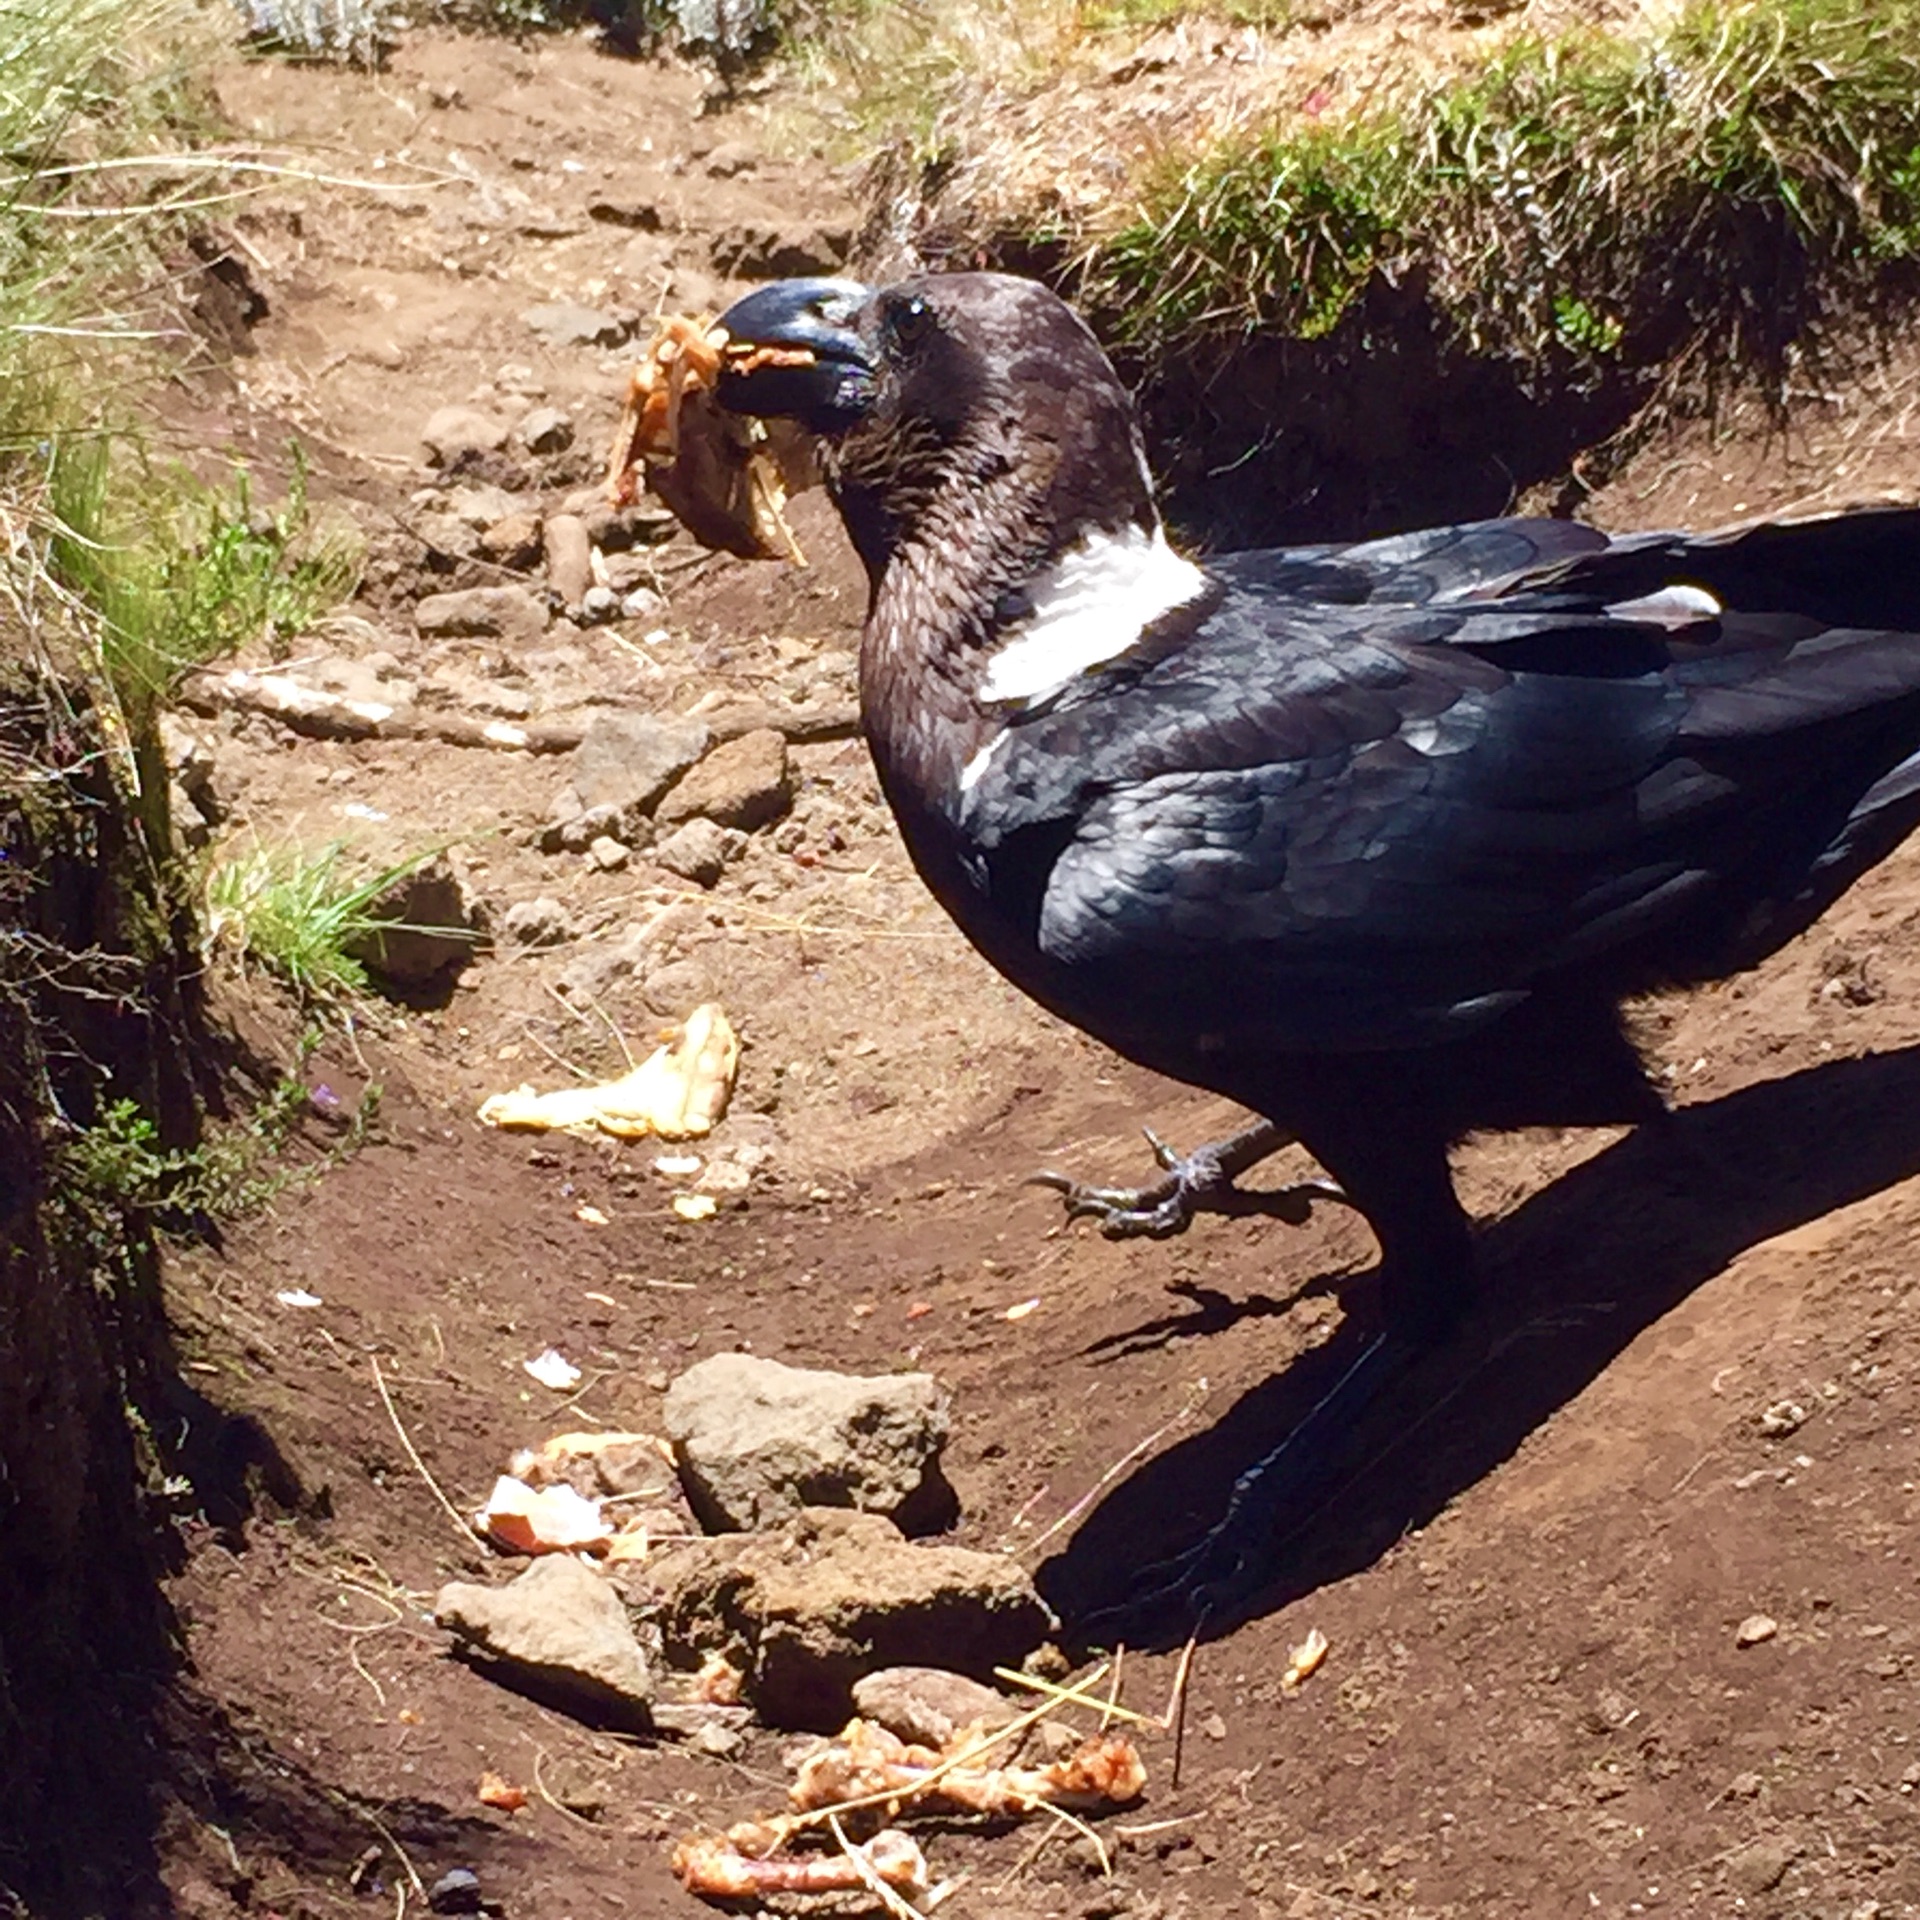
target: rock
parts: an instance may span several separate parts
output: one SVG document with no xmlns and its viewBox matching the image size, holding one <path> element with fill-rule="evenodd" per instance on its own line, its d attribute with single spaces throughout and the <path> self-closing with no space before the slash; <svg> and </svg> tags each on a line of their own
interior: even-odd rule
<svg viewBox="0 0 1920 1920">
<path fill-rule="evenodd" d="M 622 618 L 633 620 L 656 620 L 665 612 L 667 603 L 658 592 L 648 586 L 639 586 L 626 593 L 620 602 L 619 612 Z"/>
<path fill-rule="evenodd" d="M 1726 1860 L 1727 1877 L 1737 1890 L 1749 1896 L 1757 1896 L 1776 1887 L 1803 1850 L 1799 1843 L 1788 1834 L 1774 1833 L 1761 1835 L 1735 1850 Z"/>
<path fill-rule="evenodd" d="M 586 853 L 595 841 L 602 838 L 620 839 L 623 826 L 620 809 L 610 806 L 601 806 L 585 810 L 564 823 L 559 832 L 559 849 L 574 853 Z"/>
<path fill-rule="evenodd" d="M 429 556 L 436 555 L 456 559 L 474 558 L 479 552 L 478 535 L 469 525 L 452 514 L 436 510 L 427 510 L 419 513 L 411 522 L 411 530 L 417 537 Z"/>
<path fill-rule="evenodd" d="M 658 204 L 648 201 L 615 200 L 602 198 L 591 201 L 586 209 L 590 220 L 640 232 L 659 232 L 664 224 Z"/>
<path fill-rule="evenodd" d="M 588 307 L 575 303 L 562 302 L 538 306 L 522 314 L 523 323 L 549 346 L 560 349 L 580 347 L 617 347 L 633 337 L 638 323 L 633 315 Z"/>
<path fill-rule="evenodd" d="M 506 910 L 500 922 L 501 935 L 508 944 L 527 948 L 544 948 L 562 944 L 573 937 L 575 930 L 572 915 L 562 903 L 550 897 L 542 896 L 532 900 L 517 902 Z"/>
<path fill-rule="evenodd" d="M 610 586 L 595 584 L 587 589 L 580 600 L 580 618 L 591 623 L 603 623 L 617 617 L 620 611 L 620 597 Z"/>
<path fill-rule="evenodd" d="M 656 1700 L 651 1709 L 656 1730 L 673 1738 L 692 1741 L 700 1737 L 704 1729 L 712 1726 L 742 1732 L 751 1721 L 751 1709 L 746 1707 L 696 1702 L 675 1702 Z"/>
<path fill-rule="evenodd" d="M 757 729 L 717 746 L 667 792 L 654 812 L 661 825 L 673 825 L 698 817 L 747 832 L 769 823 L 786 811 L 793 797 L 785 737 L 771 729 Z"/>
<path fill-rule="evenodd" d="M 759 156 L 751 147 L 739 142 L 725 142 L 713 149 L 704 162 L 704 170 L 712 178 L 729 179 L 754 172 L 759 164 Z"/>
<path fill-rule="evenodd" d="M 706 753 L 712 736 L 703 722 L 638 713 L 601 714 L 591 721 L 570 763 L 570 778 L 583 808 L 614 807 L 625 821 L 649 817 L 662 794 Z"/>
<path fill-rule="evenodd" d="M 629 862 L 629 851 L 621 842 L 609 835 L 603 834 L 595 837 L 589 844 L 587 851 L 589 859 L 596 869 L 608 872 L 623 869 Z"/>
<path fill-rule="evenodd" d="M 602 1722 L 645 1729 L 654 1692 L 653 1677 L 617 1592 L 605 1578 L 571 1556 L 558 1554 L 536 1560 L 525 1573 L 501 1588 L 454 1581 L 441 1589 L 435 1604 L 435 1621 L 454 1635 L 462 1656 L 493 1671 L 525 1691 Z"/>
<path fill-rule="evenodd" d="M 731 849 L 726 830 L 709 819 L 697 818 L 676 829 L 656 845 L 651 856 L 659 866 L 702 887 L 713 887 L 724 871 Z"/>
<path fill-rule="evenodd" d="M 226 812 L 214 787 L 215 758 L 212 740 L 204 731 L 173 713 L 162 710 L 157 721 L 167 772 L 181 795 L 207 826 L 218 825 Z"/>
<path fill-rule="evenodd" d="M 1021 1710 L 996 1690 L 960 1674 L 938 1668 L 894 1667 L 867 1674 L 853 1684 L 852 1699 L 856 1711 L 910 1743 L 945 1749 L 957 1734 L 975 1725 L 994 1731 L 1017 1718 Z"/>
<path fill-rule="evenodd" d="M 387 982 L 402 987 L 425 986 L 470 960 L 484 927 L 484 917 L 450 858 L 442 852 L 397 878 L 368 905 L 370 918 L 395 924 L 344 942 L 346 951 Z"/>
<path fill-rule="evenodd" d="M 505 516 L 482 531 L 478 543 L 480 552 L 497 564 L 515 568 L 529 567 L 540 557 L 542 550 L 542 527 L 540 519 L 535 514 L 516 512 Z"/>
<path fill-rule="evenodd" d="M 572 446 L 575 436 L 574 426 L 568 415 L 558 408 L 545 406 L 532 409 L 521 419 L 514 432 L 529 451 L 537 455 L 551 455 L 565 451 Z"/>
<path fill-rule="evenodd" d="M 427 450 L 431 464 L 444 468 L 453 468 L 476 455 L 501 451 L 507 443 L 508 429 L 503 423 L 470 407 L 450 406 L 439 409 L 430 416 L 421 430 L 421 440 Z"/>
<path fill-rule="evenodd" d="M 776 1532 L 673 1543 L 619 1573 L 636 1602 L 657 1613 L 670 1658 L 690 1668 L 717 1650 L 741 1670 L 761 1718 L 780 1726 L 836 1731 L 848 1717 L 854 1683 L 885 1667 L 934 1665 L 980 1677 L 997 1665 L 1017 1665 L 1052 1630 L 1052 1618 L 1023 1570 L 1007 1556 L 908 1543 L 881 1515 L 811 1508 Z"/>
<path fill-rule="evenodd" d="M 577 608 L 592 582 L 591 544 L 585 523 L 575 515 L 557 513 L 546 520 L 543 530 L 543 542 L 549 586 L 565 608 Z"/>
<path fill-rule="evenodd" d="M 867 1377 L 796 1368 L 748 1354 L 723 1352 L 697 1364 L 674 1381 L 665 1400 L 664 1428 L 675 1445 L 683 1485 L 702 1524 L 713 1530 L 756 1530 L 777 1524 L 803 1508 L 848 1507 L 913 1522 L 951 1518 L 952 1494 L 940 1472 L 939 1457 L 948 1436 L 948 1400 L 932 1376 L 922 1373 Z"/>
<path fill-rule="evenodd" d="M 522 508 L 514 495 L 503 488 L 492 484 L 469 483 L 448 488 L 442 497 L 440 509 L 478 533 Z"/>
<path fill-rule="evenodd" d="M 495 637 L 512 644 L 529 644 L 539 639 L 547 628 L 547 609 L 538 596 L 527 588 L 510 585 L 476 587 L 427 596 L 414 608 L 417 630 L 425 637 Z"/>
<path fill-rule="evenodd" d="M 558 990 L 571 1004 L 584 1005 L 602 999 L 612 987 L 631 977 L 645 957 L 645 943 L 637 937 L 639 929 L 629 928 L 618 940 L 588 945 L 563 969 L 556 984 Z"/>
<path fill-rule="evenodd" d="M 1779 1632 L 1778 1624 L 1771 1616 L 1756 1612 L 1743 1619 L 1735 1631 L 1735 1644 L 1742 1649 L 1765 1643 L 1775 1638 Z"/>
<path fill-rule="evenodd" d="M 728 227 L 716 235 L 711 246 L 711 261 L 721 273 L 743 279 L 802 277 L 833 274 L 844 264 L 853 244 L 852 226 L 802 221 L 775 224 L 756 219 Z"/>
<path fill-rule="evenodd" d="M 427 1892 L 427 1904 L 430 1912 L 443 1915 L 466 1915 L 486 1912 L 486 1905 L 481 1884 L 476 1874 L 468 1868 L 454 1868 L 442 1875 Z"/>
</svg>

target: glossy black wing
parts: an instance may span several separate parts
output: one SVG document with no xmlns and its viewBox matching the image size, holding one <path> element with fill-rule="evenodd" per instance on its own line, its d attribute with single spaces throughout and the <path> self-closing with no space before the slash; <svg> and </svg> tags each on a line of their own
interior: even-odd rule
<svg viewBox="0 0 1920 1920">
<path fill-rule="evenodd" d="M 1920 641 L 1909 632 L 1826 626 L 1819 613 L 1850 610 L 1849 586 L 1776 541 L 1766 569 L 1728 564 L 1727 546 L 1654 536 L 1566 556 L 1477 596 L 1472 579 L 1423 596 L 1259 590 L 1244 570 L 1201 626 L 1141 672 L 1120 666 L 1060 709 L 1013 722 L 965 797 L 961 824 L 980 854 L 979 879 L 1053 962 L 1114 995 L 1133 982 L 1224 1036 L 1290 1047 L 1395 1046 L 1439 1039 L 1497 1013 L 1550 973 L 1612 965 L 1623 983 L 1716 971 L 1784 939 L 1912 824 L 1920 718 Z M 1608 613 L 1710 569 L 1722 610 L 1712 619 Z M 1860 541 L 1849 531 L 1835 566 L 1858 559 Z M 1920 554 L 1920 516 L 1897 530 Z"/>
</svg>

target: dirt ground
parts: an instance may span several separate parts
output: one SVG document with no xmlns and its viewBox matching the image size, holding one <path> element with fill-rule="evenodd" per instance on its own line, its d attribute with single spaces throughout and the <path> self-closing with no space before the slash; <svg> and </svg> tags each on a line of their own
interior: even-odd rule
<svg viewBox="0 0 1920 1920">
<path fill-rule="evenodd" d="M 1371 1325 L 1370 1242 L 1351 1220 L 1202 1222 L 1175 1244 L 1107 1244 L 1020 1179 L 1043 1164 L 1111 1178 L 1145 1171 L 1142 1121 L 1187 1144 L 1231 1126 L 1228 1108 L 1125 1066 L 1029 1006 L 969 952 L 910 874 L 856 739 L 798 742 L 796 803 L 705 891 L 635 856 L 614 871 L 534 844 L 566 771 L 557 757 L 422 742 L 325 742 L 242 719 L 211 726 L 227 835 L 392 854 L 454 839 L 490 915 L 549 896 L 572 928 L 561 945 L 485 951 L 442 1005 L 366 1017 L 307 1069 L 318 1111 L 382 1088 L 375 1140 L 322 1173 L 321 1122 L 287 1154 L 294 1181 L 217 1249 L 177 1253 L 170 1276 L 188 1377 L 222 1408 L 256 1418 L 306 1490 L 298 1508 L 205 1518 L 173 1588 L 202 1728 L 215 1728 L 233 1784 L 167 1835 L 167 1881 L 186 1916 L 373 1912 L 459 1865 L 515 1920 L 696 1913 L 666 1865 L 676 1835 L 777 1804 L 779 1736 L 721 1760 L 592 1733 L 452 1662 L 427 1613 L 443 1579 L 501 1575 L 434 1499 L 474 1505 L 514 1448 L 587 1421 L 656 1431 L 669 1377 L 716 1350 L 863 1370 L 925 1366 L 953 1391 L 960 1541 L 1018 1552 L 1063 1614 L 1081 1614 L 1217 1516 L 1233 1476 L 1290 1425 Z M 1487 1297 L 1467 1333 L 1370 1421 L 1361 1475 L 1293 1543 L 1276 1605 L 1198 1649 L 1179 1778 L 1170 1736 L 1144 1735 L 1148 1799 L 1106 1826 L 1111 1878 L 1081 1840 L 954 1827 L 930 1842 L 962 1916 L 1733 1915 L 1864 1920 L 1920 1915 L 1920 1345 L 1914 1324 L 1920 1196 L 1920 850 L 1908 849 L 1758 975 L 1642 1011 L 1642 1036 L 1680 1111 L 1666 1139 L 1543 1133 L 1469 1145 L 1459 1175 L 1482 1228 Z M 415 34 L 381 76 L 251 63 L 224 76 L 226 111 L 346 185 L 260 202 L 237 221 L 235 248 L 267 304 L 232 372 L 180 402 L 182 435 L 271 462 L 291 431 L 313 451 L 317 491 L 367 528 L 374 558 L 364 602 L 304 648 L 486 718 L 846 703 L 863 588 L 821 502 L 796 509 L 808 573 L 657 548 L 658 611 L 603 626 L 557 625 L 532 649 L 417 634 L 419 593 L 513 577 L 469 553 L 430 556 L 422 423 L 446 403 L 571 412 L 573 451 L 495 460 L 479 477 L 545 506 L 594 481 L 631 348 L 547 345 L 523 316 L 555 300 L 641 313 L 720 300 L 743 244 L 835 245 L 859 218 L 852 189 L 756 101 L 712 107 L 698 75 L 603 57 L 583 38 L 513 45 Z M 1592 504 L 1604 524 L 1697 523 L 1913 487 L 1912 368 L 1898 362 L 1803 406 L 1790 435 L 1745 420 L 1662 443 Z M 498 1135 L 474 1119 L 485 1093 L 606 1071 L 702 998 L 729 1008 L 747 1043 L 736 1104 L 707 1155 L 744 1172 L 707 1222 L 677 1220 L 651 1149 Z M 1158 1712 L 1174 1662 L 1159 1649 L 1127 1657 L 1126 1699 Z M 586 1370 L 565 1404 L 521 1371 L 550 1344 Z M 1333 1651 L 1295 1695 L 1278 1678 L 1310 1626 Z M 485 1769 L 540 1790 L 517 1815 L 476 1801 Z M 591 1822 L 547 1797 L 561 1777 L 605 1785 Z"/>
</svg>

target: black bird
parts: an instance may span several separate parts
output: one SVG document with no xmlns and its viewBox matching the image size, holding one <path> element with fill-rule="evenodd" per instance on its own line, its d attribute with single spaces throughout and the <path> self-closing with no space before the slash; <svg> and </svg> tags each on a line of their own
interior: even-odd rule
<svg viewBox="0 0 1920 1920">
<path fill-rule="evenodd" d="M 1805 927 L 1920 821 L 1920 511 L 1880 510 L 1710 534 L 1611 537 L 1571 521 L 1504 519 L 1354 544 L 1183 559 L 1165 540 L 1130 397 L 1082 320 L 1041 285 L 996 274 L 919 276 L 883 289 L 817 278 L 769 284 L 721 317 L 734 344 L 808 351 L 720 379 L 723 406 L 806 426 L 872 589 L 860 660 L 864 725 L 882 785 L 919 872 L 979 951 L 1036 1000 L 1129 1058 L 1247 1105 L 1264 1123 L 1184 1162 L 1157 1146 L 1169 1177 L 1139 1195 L 1057 1183 L 1115 1230 L 1176 1231 L 1198 1206 L 1233 1206 L 1232 1176 L 1294 1138 L 1332 1175 L 1271 1202 L 1285 1211 L 1325 1194 L 1357 1207 L 1379 1241 L 1386 1331 L 1289 1444 L 1238 1483 L 1225 1520 L 1171 1572 L 1171 1589 L 1216 1610 L 1257 1581 L 1300 1466 L 1408 1356 L 1447 1332 L 1470 1294 L 1474 1254 L 1447 1165 L 1449 1144 L 1478 1129 L 1648 1122 L 1665 1111 L 1619 1021 L 1622 997 L 1749 968 Z"/>
</svg>

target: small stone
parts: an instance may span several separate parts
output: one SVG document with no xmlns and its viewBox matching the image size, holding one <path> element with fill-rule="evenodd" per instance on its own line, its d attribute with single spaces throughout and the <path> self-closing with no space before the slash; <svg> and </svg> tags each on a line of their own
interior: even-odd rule
<svg viewBox="0 0 1920 1920">
<path fill-rule="evenodd" d="M 931 1374 L 863 1376 L 791 1367 L 745 1353 L 713 1355 L 681 1375 L 665 1396 L 664 1426 L 676 1449 L 682 1482 L 696 1513 L 710 1530 L 750 1530 L 773 1525 L 804 1508 L 844 1506 L 906 1520 L 948 1520 L 954 1503 L 938 1464 L 948 1433 L 948 1401 Z"/>
<path fill-rule="evenodd" d="M 619 611 L 622 618 L 633 620 L 656 620 L 667 608 L 663 597 L 650 587 L 640 586 L 627 593 L 620 602 Z"/>
<path fill-rule="evenodd" d="M 577 303 L 561 302 L 546 304 L 529 310 L 522 315 L 525 326 L 553 348 L 597 347 L 617 347 L 632 338 L 637 328 L 636 316 L 588 307 Z"/>
<path fill-rule="evenodd" d="M 664 826 L 698 818 L 749 832 L 781 816 L 791 803 L 792 787 L 785 738 L 772 728 L 754 730 L 716 747 L 666 793 L 654 815 Z"/>
<path fill-rule="evenodd" d="M 1227 1737 L 1228 1729 L 1224 1718 L 1216 1712 L 1205 1716 L 1199 1723 L 1200 1730 L 1206 1738 L 1217 1741 L 1223 1740 Z"/>
<path fill-rule="evenodd" d="M 575 515 L 557 513 L 546 520 L 543 530 L 543 542 L 549 586 L 564 607 L 576 608 L 593 582 L 590 540 L 585 523 Z"/>
<path fill-rule="evenodd" d="M 570 762 L 569 778 L 583 808 L 606 806 L 616 808 L 624 819 L 648 818 L 661 795 L 706 752 L 711 736 L 703 722 L 640 713 L 601 714 L 591 721 Z"/>
<path fill-rule="evenodd" d="M 421 440 L 428 452 L 430 463 L 438 467 L 452 468 L 478 454 L 498 452 L 507 444 L 508 430 L 503 423 L 470 407 L 448 406 L 434 411 L 421 430 Z"/>
<path fill-rule="evenodd" d="M 572 915 L 562 903 L 550 897 L 542 896 L 532 900 L 517 902 L 506 910 L 500 921 L 501 935 L 508 944 L 527 948 L 542 948 L 560 945 L 573 937 L 575 929 Z"/>
<path fill-rule="evenodd" d="M 605 1578 L 569 1555 L 555 1554 L 535 1561 L 523 1574 L 500 1588 L 456 1581 L 442 1588 L 435 1602 L 435 1621 L 454 1635 L 460 1654 L 541 1696 L 568 1702 L 568 1709 L 618 1724 L 645 1726 L 654 1689 L 653 1678 L 618 1594 Z"/>
<path fill-rule="evenodd" d="M 770 279 L 830 275 L 844 265 L 855 237 L 851 225 L 828 225 L 804 220 L 780 224 L 754 219 L 734 225 L 718 233 L 711 244 L 711 261 L 722 274 L 741 279 Z"/>
<path fill-rule="evenodd" d="M 939 1668 L 894 1666 L 861 1677 L 851 1690 L 854 1707 L 861 1716 L 880 1725 L 903 1740 L 938 1750 L 945 1749 L 956 1735 L 974 1726 L 992 1732 L 1016 1719 L 1020 1709 L 995 1690 L 965 1676 Z"/>
<path fill-rule="evenodd" d="M 574 425 L 566 413 L 555 407 L 545 406 L 532 409 L 518 423 L 516 434 L 529 451 L 537 455 L 550 455 L 563 452 L 572 446 L 575 435 Z"/>
<path fill-rule="evenodd" d="M 726 831 L 713 821 L 702 818 L 693 820 L 674 830 L 654 848 L 652 857 L 658 865 L 702 887 L 713 887 L 723 874 L 729 850 Z"/>
<path fill-rule="evenodd" d="M 427 596 L 415 608 L 415 625 L 425 637 L 495 637 L 511 644 L 525 644 L 539 640 L 547 627 L 547 610 L 539 598 L 527 588 L 507 585 L 472 588 Z"/>
<path fill-rule="evenodd" d="M 454 862 L 442 852 L 398 878 L 367 905 L 370 919 L 388 924 L 343 943 L 349 954 L 389 983 L 405 987 L 427 985 L 463 965 L 473 956 L 485 919 Z"/>
<path fill-rule="evenodd" d="M 713 1703 L 656 1701 L 651 1709 L 656 1729 L 672 1738 L 691 1741 L 697 1738 L 704 1728 L 715 1726 L 742 1731 L 751 1721 L 751 1709 L 744 1706 Z"/>
<path fill-rule="evenodd" d="M 1779 1630 L 1777 1621 L 1763 1613 L 1755 1613 L 1746 1617 L 1738 1626 L 1735 1636 L 1736 1646 L 1746 1648 L 1769 1641 L 1775 1637 Z"/>
<path fill-rule="evenodd" d="M 1732 1799 L 1753 1799 L 1763 1791 L 1764 1782 L 1760 1773 L 1752 1771 L 1743 1771 L 1732 1778 L 1724 1789 L 1725 1797 Z"/>
<path fill-rule="evenodd" d="M 437 1914 L 462 1915 L 482 1913 L 485 1905 L 480 1881 L 475 1873 L 465 1868 L 453 1868 L 440 1877 L 427 1892 L 427 1903 L 430 1911 Z"/>
<path fill-rule="evenodd" d="M 711 178 L 728 179 L 751 173 L 759 166 L 759 156 L 751 147 L 739 142 L 726 142 L 714 148 L 704 161 L 704 170 Z"/>
<path fill-rule="evenodd" d="M 600 871 L 616 871 L 626 867 L 630 857 L 628 849 L 620 842 L 608 835 L 600 835 L 592 840 L 587 850 L 590 861 Z"/>
<path fill-rule="evenodd" d="M 1016 1666 L 1052 1629 L 1051 1616 L 1018 1563 L 1003 1555 L 911 1543 L 879 1514 L 809 1508 L 774 1533 L 661 1543 L 656 1554 L 619 1572 L 639 1604 L 657 1609 L 665 1644 L 675 1663 L 695 1666 L 716 1650 L 746 1675 L 751 1698 L 762 1719 L 776 1726 L 836 1731 L 848 1718 L 853 1684 L 880 1668 L 934 1664 L 984 1679 L 997 1666 Z"/>
<path fill-rule="evenodd" d="M 499 565 L 516 568 L 530 567 L 542 552 L 542 527 L 540 519 L 535 514 L 517 512 L 508 515 L 483 530 L 479 538 L 479 551 Z"/>
<path fill-rule="evenodd" d="M 580 616 L 589 623 L 604 623 L 618 617 L 620 610 L 620 596 L 609 586 L 597 584 L 589 587 L 581 597 Z"/>
<path fill-rule="evenodd" d="M 1737 1890 L 1751 1897 L 1767 1892 L 1778 1885 L 1802 1850 L 1798 1842 L 1786 1834 L 1767 1834 L 1752 1840 L 1728 1857 L 1726 1867 L 1728 1878 Z"/>
<path fill-rule="evenodd" d="M 520 509 L 515 497 L 505 489 L 491 484 L 463 484 L 448 488 L 442 498 L 442 510 L 477 533 Z"/>
<path fill-rule="evenodd" d="M 1786 1437 L 1797 1431 L 1805 1422 L 1808 1416 L 1806 1410 L 1792 1399 L 1782 1399 L 1765 1408 L 1758 1417 L 1758 1425 L 1764 1436 L 1772 1438 Z"/>
<path fill-rule="evenodd" d="M 738 1753 L 745 1744 L 741 1733 L 734 1728 L 715 1721 L 709 1721 L 694 1731 L 686 1743 L 692 1750 L 719 1758 L 729 1758 Z"/>
</svg>

